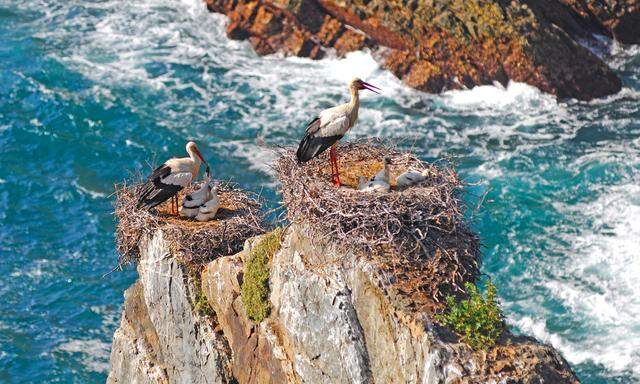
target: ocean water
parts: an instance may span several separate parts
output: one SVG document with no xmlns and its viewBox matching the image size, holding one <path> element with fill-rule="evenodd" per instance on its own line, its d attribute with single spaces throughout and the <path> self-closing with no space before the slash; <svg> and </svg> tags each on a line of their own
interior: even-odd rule
<svg viewBox="0 0 640 384">
<path fill-rule="evenodd" d="M 531 334 L 555 346 L 566 357 L 584 383 L 640 383 L 640 46 L 622 46 L 603 40 L 591 46 L 623 78 L 624 88 L 618 95 L 591 102 L 560 101 L 527 85 L 486 86 L 434 96 L 412 91 L 378 66 L 366 51 L 320 62 L 279 56 L 257 57 L 246 42 L 229 41 L 224 35 L 225 17 L 208 13 L 200 0 L 139 0 L 135 2 L 108 0 L 0 0 L 0 277 L 0 383 L 56 382 L 103 383 L 107 374 L 111 335 L 118 325 L 124 290 L 136 279 L 133 269 L 102 277 L 116 265 L 111 196 L 113 184 L 167 156 L 182 154 L 186 139 L 197 139 L 216 176 L 233 180 L 248 189 L 262 190 L 272 206 L 278 205 L 277 185 L 268 165 L 274 155 L 256 144 L 257 136 L 272 144 L 295 145 L 302 135 L 304 122 L 316 111 L 346 99 L 345 82 L 355 74 L 384 89 L 384 95 L 364 95 L 360 122 L 349 135 L 353 138 L 374 136 L 395 139 L 428 161 L 444 157 L 454 160 L 468 186 L 469 215 L 483 242 L 484 272 L 496 282 L 508 321 L 515 331 Z"/>
</svg>

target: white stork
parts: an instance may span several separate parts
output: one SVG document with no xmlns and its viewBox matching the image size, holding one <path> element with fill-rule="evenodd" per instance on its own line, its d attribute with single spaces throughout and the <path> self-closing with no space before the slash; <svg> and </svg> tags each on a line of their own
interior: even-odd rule
<svg viewBox="0 0 640 384">
<path fill-rule="evenodd" d="M 212 182 L 209 177 L 202 185 L 199 189 L 189 194 L 183 198 L 182 205 L 180 211 L 180 215 L 190 218 L 195 218 L 198 214 L 200 206 L 207 202 L 212 197 L 211 192 L 214 187 Z"/>
<path fill-rule="evenodd" d="M 387 157 L 384 160 L 384 168 L 375 175 L 367 182 L 365 177 L 361 176 L 359 178 L 359 185 L 358 189 L 367 192 L 371 191 L 384 192 L 389 192 L 390 188 L 390 169 L 391 159 Z"/>
<path fill-rule="evenodd" d="M 297 150 L 297 159 L 300 164 L 308 161 L 317 156 L 330 147 L 330 159 L 332 170 L 332 181 L 335 185 L 340 186 L 339 172 L 335 149 L 339 140 L 343 137 L 350 128 L 354 126 L 358 118 L 359 102 L 359 91 L 366 89 L 378 93 L 379 88 L 365 82 L 358 78 L 354 78 L 349 84 L 349 88 L 351 95 L 351 100 L 347 103 L 321 111 L 307 126 L 305 134 Z"/>
<path fill-rule="evenodd" d="M 198 213 L 196 217 L 195 216 L 196 220 L 203 222 L 208 221 L 214 218 L 220 206 L 220 200 L 217 194 L 217 187 L 213 187 L 211 194 L 211 198 L 199 207 Z"/>
<path fill-rule="evenodd" d="M 180 158 L 173 158 L 168 160 L 163 164 L 154 170 L 142 188 L 140 196 L 136 207 L 148 209 L 155 207 L 173 197 L 172 211 L 176 216 L 178 213 L 178 201 L 177 196 L 180 190 L 186 187 L 197 177 L 201 163 L 207 164 L 194 142 L 191 141 L 186 144 L 186 151 L 190 157 Z"/>
</svg>

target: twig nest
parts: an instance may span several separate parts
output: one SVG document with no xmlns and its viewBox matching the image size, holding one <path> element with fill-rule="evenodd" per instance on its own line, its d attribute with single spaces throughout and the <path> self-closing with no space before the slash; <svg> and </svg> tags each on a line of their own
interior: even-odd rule
<svg viewBox="0 0 640 384">
<path fill-rule="evenodd" d="M 340 177 L 344 185 L 338 188 L 331 184 L 331 171 L 327 157 L 323 155 L 305 164 L 298 164 L 293 151 L 284 150 L 275 167 L 282 185 L 282 193 L 290 221 L 307 225 L 312 233 L 331 240 L 344 248 L 373 260 L 385 271 L 391 273 L 389 278 L 400 291 L 422 292 L 423 300 L 411 299 L 427 305 L 426 301 L 437 302 L 445 295 L 460 289 L 465 281 L 474 280 L 478 273 L 478 240 L 465 223 L 462 203 L 460 199 L 461 183 L 455 171 L 448 167 L 424 163 L 410 153 L 399 152 L 380 143 L 357 142 L 343 144 L 338 150 Z M 365 193 L 358 190 L 360 176 L 369 179 L 383 169 L 385 156 L 389 158 L 391 190 L 387 192 Z M 398 175 L 413 169 L 420 169 L 424 179 L 402 190 L 396 190 L 395 181 Z"/>
<path fill-rule="evenodd" d="M 122 265 L 136 260 L 139 255 L 138 245 L 143 235 L 151 233 L 157 229 L 162 229 L 166 240 L 171 244 L 172 250 L 181 261 L 188 265 L 202 264 L 221 256 L 233 254 L 241 250 L 246 239 L 253 236 L 264 233 L 263 214 L 257 196 L 248 193 L 228 183 L 222 183 L 217 189 L 218 205 L 214 216 L 204 223 L 188 218 L 170 215 L 170 203 L 165 203 L 150 211 L 135 209 L 140 184 L 128 185 L 124 183 L 116 186 L 115 214 L 118 220 L 116 231 L 117 248 L 120 255 L 119 262 Z M 194 183 L 191 187 L 181 192 L 181 197 L 196 191 L 201 187 L 200 183 Z"/>
</svg>

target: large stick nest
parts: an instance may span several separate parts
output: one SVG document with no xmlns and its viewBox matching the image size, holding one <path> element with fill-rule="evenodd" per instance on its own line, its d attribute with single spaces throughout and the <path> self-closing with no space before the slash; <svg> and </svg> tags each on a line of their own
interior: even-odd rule
<svg viewBox="0 0 640 384">
<path fill-rule="evenodd" d="M 380 143 L 356 142 L 342 145 L 338 149 L 340 176 L 344 187 L 338 188 L 331 184 L 331 170 L 327 153 L 305 164 L 298 164 L 293 150 L 284 150 L 275 167 L 282 185 L 282 193 L 290 221 L 306 225 L 314 235 L 329 239 L 344 249 L 366 257 L 373 261 L 390 287 L 407 299 L 407 305 L 427 309 L 434 309 L 445 295 L 460 291 L 466 281 L 474 281 L 478 273 L 479 248 L 477 236 L 470 231 L 463 218 L 463 204 L 460 198 L 461 183 L 453 168 L 424 163 L 410 153 L 402 153 Z M 371 177 L 383 168 L 385 156 L 391 159 L 391 193 L 365 192 L 357 190 L 358 176 Z M 427 170 L 428 177 L 424 181 L 401 191 L 395 190 L 395 178 L 408 169 Z"/>
<path fill-rule="evenodd" d="M 171 215 L 171 206 L 169 201 L 149 211 L 135 208 L 142 183 L 136 183 L 128 186 L 126 182 L 116 186 L 115 214 L 118 220 L 116 231 L 116 245 L 120 255 L 119 266 L 138 260 L 139 254 L 139 247 L 142 237 L 158 229 L 163 231 L 164 239 L 170 244 L 172 253 L 187 266 L 201 265 L 218 257 L 236 253 L 241 250 L 246 239 L 264 232 L 264 216 L 257 198 L 227 183 L 222 183 L 217 190 L 221 205 L 213 221 L 201 222 Z M 180 193 L 179 199 L 198 188 L 199 184 L 194 184 Z"/>
</svg>

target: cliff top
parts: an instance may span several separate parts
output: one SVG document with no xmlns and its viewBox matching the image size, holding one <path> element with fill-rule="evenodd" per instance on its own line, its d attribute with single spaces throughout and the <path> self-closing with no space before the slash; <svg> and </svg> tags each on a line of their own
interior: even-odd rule
<svg viewBox="0 0 640 384">
<path fill-rule="evenodd" d="M 141 183 L 123 184 L 116 185 L 115 215 L 118 220 L 116 231 L 116 245 L 120 256 L 118 264 L 122 265 L 137 260 L 139 253 L 139 243 L 143 236 L 161 228 L 179 259 L 187 265 L 200 265 L 221 256 L 233 254 L 241 250 L 245 240 L 250 237 L 264 233 L 263 220 L 264 215 L 256 197 L 235 187 L 229 183 L 222 183 L 218 189 L 218 195 L 220 199 L 220 207 L 215 219 L 203 223 L 171 215 L 170 203 L 166 202 L 151 211 L 136 208 L 137 199 Z M 199 183 L 195 183 L 180 194 L 190 194 L 199 187 Z"/>
<path fill-rule="evenodd" d="M 463 204 L 460 198 L 461 183 L 453 168 L 424 163 L 410 153 L 397 151 L 380 143 L 356 142 L 343 144 L 339 149 L 339 165 L 344 186 L 338 189 L 330 183 L 330 169 L 326 154 L 299 166 L 292 151 L 284 151 L 276 165 L 289 220 L 307 226 L 313 236 L 330 241 L 343 249 L 365 257 L 378 267 L 384 281 L 388 281 L 390 287 L 407 298 L 406 304 L 417 309 L 434 309 L 446 295 L 462 291 L 466 281 L 475 281 L 478 271 L 479 253 L 477 236 L 468 229 L 463 216 Z M 385 156 L 391 159 L 391 181 L 406 170 L 424 170 L 427 177 L 424 181 L 403 190 L 395 190 L 393 183 L 389 193 L 364 192 L 357 190 L 358 176 L 371 177 L 382 168 Z"/>
</svg>

